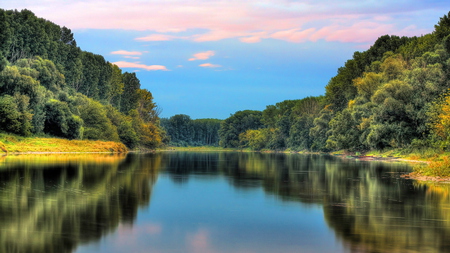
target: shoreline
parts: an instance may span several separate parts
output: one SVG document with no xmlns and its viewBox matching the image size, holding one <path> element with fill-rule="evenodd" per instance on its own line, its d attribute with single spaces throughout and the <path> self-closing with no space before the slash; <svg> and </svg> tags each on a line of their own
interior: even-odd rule
<svg viewBox="0 0 450 253">
<path fill-rule="evenodd" d="M 23 154 L 32 154 L 55 153 L 127 153 L 128 151 L 127 147 L 122 143 L 109 141 L 87 140 L 71 140 L 59 138 L 47 137 L 24 137 L 7 134 L 0 134 L 0 155 L 5 155 L 12 154 L 16 155 Z"/>
<path fill-rule="evenodd" d="M 70 140 L 55 138 L 51 138 L 33 137 L 29 138 L 7 135 L 0 139 L 0 156 L 14 155 L 53 154 L 124 154 L 136 152 L 142 152 L 138 150 L 128 150 L 124 144 L 115 142 L 86 140 Z M 276 152 L 306 154 L 328 154 L 343 159 L 365 161 L 392 162 L 405 162 L 415 164 L 429 164 L 433 162 L 432 160 L 426 160 L 410 159 L 398 156 L 366 155 L 354 155 L 349 153 L 335 152 L 327 153 L 305 152 L 279 151 L 265 151 L 258 152 Z M 231 150 L 218 147 L 166 147 L 161 149 L 153 150 L 150 152 L 161 151 L 194 151 L 218 151 L 255 152 L 255 151 L 235 149 Z M 425 182 L 450 183 L 450 177 L 430 176 L 423 175 L 415 171 L 400 176 L 403 178 Z M 149 151 L 147 149 L 144 153 Z"/>
</svg>

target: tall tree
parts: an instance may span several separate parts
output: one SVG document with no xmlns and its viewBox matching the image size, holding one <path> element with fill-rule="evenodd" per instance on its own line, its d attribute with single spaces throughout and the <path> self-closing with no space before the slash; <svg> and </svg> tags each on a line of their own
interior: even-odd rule
<svg viewBox="0 0 450 253">
<path fill-rule="evenodd" d="M 140 82 L 135 73 L 131 73 L 125 72 L 123 75 L 123 80 L 124 88 L 123 92 L 121 96 L 120 109 L 121 112 L 126 114 L 127 113 L 131 110 L 137 108 L 138 104 L 139 98 L 138 90 L 140 89 Z"/>
</svg>

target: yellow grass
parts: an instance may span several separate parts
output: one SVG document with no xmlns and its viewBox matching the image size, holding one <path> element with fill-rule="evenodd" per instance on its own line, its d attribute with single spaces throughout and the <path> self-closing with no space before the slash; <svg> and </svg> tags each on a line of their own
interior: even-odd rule
<svg viewBox="0 0 450 253">
<path fill-rule="evenodd" d="M 0 153 L 33 153 L 78 152 L 97 152 L 120 153 L 128 152 L 124 144 L 116 142 L 104 141 L 78 140 L 71 140 L 56 138 L 23 137 L 6 134 L 0 134 Z"/>
</svg>

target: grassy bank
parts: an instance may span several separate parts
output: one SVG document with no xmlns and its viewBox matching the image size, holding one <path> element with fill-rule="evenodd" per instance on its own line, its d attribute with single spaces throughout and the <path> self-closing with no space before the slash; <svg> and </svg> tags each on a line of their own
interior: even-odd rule
<svg viewBox="0 0 450 253">
<path fill-rule="evenodd" d="M 28 137 L 24 137 L 8 134 L 4 134 L 0 133 L 0 153 L 22 153 L 55 152 L 110 152 L 119 153 L 128 152 L 125 144 L 114 142 L 83 140 L 71 140 L 55 138 Z"/>
<path fill-rule="evenodd" d="M 367 156 L 371 156 L 389 158 L 394 158 L 398 160 L 419 162 L 413 166 L 413 172 L 406 176 L 407 177 L 417 179 L 423 181 L 450 181 L 450 152 L 444 152 L 438 149 L 428 148 L 422 149 L 393 149 L 381 151 L 372 151 L 365 154 Z"/>
<path fill-rule="evenodd" d="M 13 153 L 45 153 L 78 152 L 95 152 L 124 153 L 128 151 L 124 144 L 115 142 L 80 140 L 71 140 L 55 138 L 31 137 L 24 137 L 8 134 L 0 133 L 0 154 Z M 439 179 L 450 180 L 450 152 L 442 152 L 432 149 L 409 150 L 407 149 L 391 149 L 380 151 L 371 151 L 363 154 L 357 153 L 348 154 L 344 151 L 332 152 L 334 154 L 360 156 L 410 161 L 415 161 L 422 162 L 414 165 L 414 172 L 407 176 L 421 180 L 432 180 Z M 199 147 L 168 147 L 160 150 L 175 151 L 235 151 L 252 152 L 248 149 L 233 149 L 211 146 L 201 146 Z"/>
</svg>

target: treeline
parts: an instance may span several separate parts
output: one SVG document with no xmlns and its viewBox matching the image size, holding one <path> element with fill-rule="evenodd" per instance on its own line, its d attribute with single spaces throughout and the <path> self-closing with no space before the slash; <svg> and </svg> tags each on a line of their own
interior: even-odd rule
<svg viewBox="0 0 450 253">
<path fill-rule="evenodd" d="M 223 121 L 219 134 L 220 138 L 220 145 L 224 147 L 279 150 L 293 150 L 328 151 L 335 150 L 364 151 L 374 149 L 415 147 L 419 148 L 428 147 L 447 149 L 450 144 L 450 95 L 447 91 L 450 87 L 450 13 L 441 17 L 433 33 L 418 37 L 381 36 L 367 51 L 354 53 L 353 58 L 347 61 L 343 67 L 339 68 L 336 76 L 331 79 L 326 87 L 325 96 L 312 97 L 296 100 L 288 100 L 269 106 L 263 111 L 240 111 Z"/>
<path fill-rule="evenodd" d="M 218 132 L 222 120 L 216 119 L 198 119 L 192 120 L 189 115 L 179 114 L 168 118 L 161 118 L 161 126 L 165 131 L 167 136 L 166 137 L 165 142 L 172 146 L 177 146 L 181 147 L 190 146 L 219 146 L 219 137 Z"/>
<path fill-rule="evenodd" d="M 71 30 L 35 16 L 30 10 L 0 10 L 0 130 L 25 136 L 36 135 L 48 135 L 72 139 L 86 139 L 116 141 L 122 142 L 130 148 L 155 148 L 161 144 L 164 134 L 159 125 L 158 109 L 150 91 L 140 88 L 140 82 L 134 73 L 123 73 L 117 66 L 106 61 L 102 56 L 81 50 L 77 45 Z"/>
</svg>

